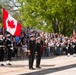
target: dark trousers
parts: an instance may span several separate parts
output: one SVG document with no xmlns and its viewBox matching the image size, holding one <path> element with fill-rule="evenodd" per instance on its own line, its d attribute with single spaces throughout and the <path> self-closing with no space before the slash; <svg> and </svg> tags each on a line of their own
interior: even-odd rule
<svg viewBox="0 0 76 75">
<path fill-rule="evenodd" d="M 69 47 L 67 53 L 73 54 L 72 53 L 72 49 L 74 48 L 70 47 L 72 48 Z"/>
<path fill-rule="evenodd" d="M 3 48 L 0 48 L 0 61 L 3 61 L 4 56 L 4 52 Z"/>
<path fill-rule="evenodd" d="M 66 47 L 61 48 L 63 49 L 62 52 L 67 52 L 64 54 L 70 53 L 70 52 L 69 48 L 67 51 Z"/>
<path fill-rule="evenodd" d="M 18 48 L 14 47 L 14 58 L 15 56 L 18 57 Z"/>
<path fill-rule="evenodd" d="M 37 57 L 36 55 L 36 67 L 39 67 L 40 66 L 41 56 L 42 55 L 38 55 Z"/>
<path fill-rule="evenodd" d="M 76 55 L 76 45 L 74 48 L 74 52 Z"/>
<path fill-rule="evenodd" d="M 33 54 L 29 56 L 29 68 L 32 68 L 33 67 L 34 59 L 34 54 Z"/>
<path fill-rule="evenodd" d="M 12 54 L 12 50 L 9 48 L 7 48 L 7 60 L 11 61 Z"/>
<path fill-rule="evenodd" d="M 76 54 L 76 49 L 74 47 L 72 50 L 72 54 Z"/>
</svg>

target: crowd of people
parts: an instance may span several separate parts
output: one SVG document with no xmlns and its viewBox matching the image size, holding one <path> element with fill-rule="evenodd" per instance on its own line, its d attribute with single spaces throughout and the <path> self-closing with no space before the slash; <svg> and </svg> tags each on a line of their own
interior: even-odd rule
<svg viewBox="0 0 76 75">
<path fill-rule="evenodd" d="M 38 37 L 40 37 L 41 41 L 41 45 L 42 55 L 48 56 L 55 55 L 60 55 L 65 54 L 69 56 L 71 54 L 73 54 L 73 56 L 76 56 L 76 39 L 72 37 L 65 36 L 61 34 L 53 33 L 49 33 L 45 32 L 37 31 L 30 29 L 28 29 L 24 31 L 24 35 L 22 32 L 22 36 L 23 34 L 27 43 L 28 43 L 30 34 L 34 34 L 35 39 Z"/>
<path fill-rule="evenodd" d="M 12 56 L 14 57 L 18 57 L 16 58 L 21 57 L 21 58 L 24 57 L 29 57 L 29 69 L 34 69 L 33 66 L 34 57 L 36 54 L 37 62 L 36 67 L 40 68 L 41 55 L 42 56 L 49 56 L 56 55 L 60 55 L 64 54 L 70 56 L 72 53 L 75 58 L 76 54 L 76 39 L 71 37 L 65 36 L 61 34 L 55 33 L 49 33 L 35 30 L 31 28 L 26 28 L 28 29 L 24 29 L 21 31 L 21 35 L 19 37 L 15 36 L 12 36 L 11 33 L 8 37 L 8 34 L 4 36 L 2 35 L 0 35 L 0 65 L 4 65 L 2 62 L 4 58 L 4 54 L 6 53 L 7 61 L 7 65 L 11 65 L 10 60 L 11 62 L 11 58 Z M 32 41 L 29 40 L 34 40 L 33 44 L 34 43 L 32 46 Z M 32 38 L 33 37 L 35 38 Z M 32 52 L 33 51 L 35 52 Z"/>
</svg>

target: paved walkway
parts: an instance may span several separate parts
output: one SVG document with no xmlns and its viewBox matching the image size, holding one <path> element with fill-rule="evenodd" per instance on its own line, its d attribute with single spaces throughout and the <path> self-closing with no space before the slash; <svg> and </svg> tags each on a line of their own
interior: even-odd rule
<svg viewBox="0 0 76 75">
<path fill-rule="evenodd" d="M 11 63 L 13 64 L 10 66 L 4 65 L 6 66 L 2 67 L 0 65 L 0 75 L 76 75 L 76 57 L 70 56 L 71 57 L 63 56 L 56 56 L 52 57 L 42 57 L 41 66 L 42 68 L 41 69 L 31 70 L 28 69 L 28 60 L 26 59 L 22 60 L 24 59 L 17 60 L 13 60 Z M 34 68 L 35 66 L 35 62 L 37 61 L 34 61 Z M 3 63 L 6 64 L 6 62 Z"/>
</svg>

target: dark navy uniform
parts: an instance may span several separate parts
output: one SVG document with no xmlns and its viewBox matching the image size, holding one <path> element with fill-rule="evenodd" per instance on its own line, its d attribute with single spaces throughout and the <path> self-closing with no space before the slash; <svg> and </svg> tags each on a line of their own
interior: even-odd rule
<svg viewBox="0 0 76 75">
<path fill-rule="evenodd" d="M 3 44 L 3 39 L 0 39 L 0 61 L 3 61 L 4 55 Z"/>
<path fill-rule="evenodd" d="M 3 46 L 4 48 L 3 42 L 4 44 L 3 35 L 0 35 L 0 65 L 3 66 L 5 65 L 2 63 L 2 62 L 4 58 L 4 53 Z"/>
<path fill-rule="evenodd" d="M 35 47 L 36 44 L 35 39 L 32 40 L 33 37 L 34 39 L 34 36 L 31 36 L 30 39 L 28 47 L 29 57 L 29 69 L 34 69 L 33 66 L 33 65 L 35 54 L 36 45 Z"/>
<path fill-rule="evenodd" d="M 76 42 L 73 42 L 73 47 L 74 45 L 73 50 L 72 52 L 74 57 L 76 56 Z"/>
<path fill-rule="evenodd" d="M 40 64 L 41 58 L 41 43 L 38 43 L 37 41 L 36 46 L 36 53 L 37 51 L 36 60 L 36 68 L 40 68 Z"/>
<path fill-rule="evenodd" d="M 70 54 L 72 53 L 72 45 L 70 44 L 68 44 L 68 49 L 67 53 Z"/>
<path fill-rule="evenodd" d="M 10 38 L 6 38 L 5 43 L 7 51 L 7 60 L 10 61 L 11 61 L 12 53 L 12 48 L 11 50 L 12 46 L 12 43 Z M 12 65 L 10 63 L 7 64 Z"/>
</svg>

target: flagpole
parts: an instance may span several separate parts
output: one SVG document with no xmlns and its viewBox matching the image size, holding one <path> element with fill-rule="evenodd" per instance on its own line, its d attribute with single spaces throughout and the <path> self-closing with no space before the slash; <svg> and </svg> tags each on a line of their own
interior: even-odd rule
<svg viewBox="0 0 76 75">
<path fill-rule="evenodd" d="M 1 9 L 2 15 L 2 23 L 3 35 L 4 37 L 4 33 L 3 22 L 3 8 Z"/>
</svg>

